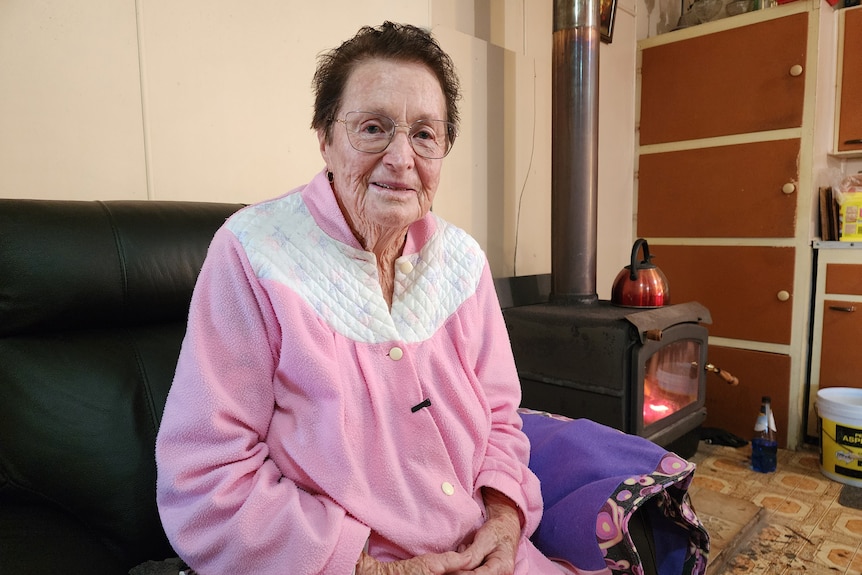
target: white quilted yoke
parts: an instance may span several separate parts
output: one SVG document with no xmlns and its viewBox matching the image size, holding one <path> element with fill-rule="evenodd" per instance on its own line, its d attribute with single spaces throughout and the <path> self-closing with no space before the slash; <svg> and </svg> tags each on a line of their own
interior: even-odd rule
<svg viewBox="0 0 862 575">
<path fill-rule="evenodd" d="M 312 307 L 320 318 L 336 332 L 355 341 L 370 344 L 391 341 L 414 343 L 428 340 L 468 297 L 474 294 L 484 268 L 484 255 L 476 241 L 462 230 L 436 217 L 436 231 L 419 252 L 404 255 L 397 260 L 391 313 L 381 291 L 374 254 L 345 244 L 327 235 L 316 223 L 299 194 L 292 194 L 239 212 L 228 225 L 245 249 L 257 277 L 286 285 Z M 252 244 L 247 238 L 256 238 Z"/>
</svg>

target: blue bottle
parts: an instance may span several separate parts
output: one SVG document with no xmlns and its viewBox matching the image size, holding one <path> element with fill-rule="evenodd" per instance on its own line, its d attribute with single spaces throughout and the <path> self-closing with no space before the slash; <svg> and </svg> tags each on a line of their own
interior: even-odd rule
<svg viewBox="0 0 862 575">
<path fill-rule="evenodd" d="M 752 449 L 751 466 L 754 471 L 764 473 L 775 472 L 777 465 L 777 432 L 771 406 L 771 398 L 763 395 L 760 411 L 754 429 L 754 435 L 751 442 Z"/>
</svg>

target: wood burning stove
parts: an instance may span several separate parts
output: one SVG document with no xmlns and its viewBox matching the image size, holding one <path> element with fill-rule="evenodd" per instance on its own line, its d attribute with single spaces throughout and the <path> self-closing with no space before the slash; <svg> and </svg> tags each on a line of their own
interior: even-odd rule
<svg viewBox="0 0 862 575">
<path fill-rule="evenodd" d="M 512 296 L 512 281 L 498 280 L 497 285 L 522 387 L 522 406 L 578 418 L 588 418 L 628 433 L 644 437 L 684 457 L 689 457 L 696 452 L 700 426 L 706 417 L 705 396 L 708 332 L 702 323 L 711 323 L 708 310 L 695 302 L 649 309 L 623 308 L 601 300 L 581 305 L 557 304 L 541 299 L 541 286 L 532 288 L 539 302 L 521 306 Z M 516 278 L 514 291 L 536 278 Z"/>
<path fill-rule="evenodd" d="M 674 443 L 691 436 L 705 418 L 705 378 L 707 331 L 699 322 L 709 321 L 707 310 L 697 304 L 684 304 L 646 310 L 616 307 L 598 299 L 596 288 L 598 161 L 598 65 L 600 37 L 598 0 L 555 0 L 552 48 L 552 131 L 551 274 L 498 280 L 497 285 L 522 385 L 522 406 L 577 417 L 585 417 L 649 439 L 687 458 L 697 450 L 697 436 L 683 444 Z M 516 303 L 524 291 L 529 292 L 536 301 Z"/>
</svg>

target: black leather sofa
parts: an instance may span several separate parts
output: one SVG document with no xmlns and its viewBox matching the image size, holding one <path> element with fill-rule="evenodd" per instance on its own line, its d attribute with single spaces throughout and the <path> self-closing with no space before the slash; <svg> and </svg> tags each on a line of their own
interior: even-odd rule
<svg viewBox="0 0 862 575">
<path fill-rule="evenodd" d="M 175 556 L 163 533 L 155 503 L 155 438 L 183 336 L 192 289 L 212 235 L 239 204 L 144 201 L 78 201 L 0 200 L 0 574 L 123 574 L 144 561 Z"/>
<path fill-rule="evenodd" d="M 214 232 L 241 204 L 152 201 L 69 201 L 0 199 L 0 574 L 122 575 L 145 562 L 176 557 L 164 534 L 155 503 L 155 439 L 183 337 L 192 289 Z M 636 512 L 631 521 L 632 536 L 648 574 L 656 571 L 652 531 L 643 515 Z"/>
</svg>

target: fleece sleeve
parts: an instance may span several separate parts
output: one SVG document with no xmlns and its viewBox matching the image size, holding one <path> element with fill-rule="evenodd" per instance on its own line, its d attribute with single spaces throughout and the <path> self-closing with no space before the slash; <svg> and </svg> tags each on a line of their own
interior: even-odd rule
<svg viewBox="0 0 862 575">
<path fill-rule="evenodd" d="M 280 347 L 280 330 L 265 291 L 255 277 L 235 236 L 224 228 L 216 234 L 196 286 L 190 310 L 188 327 L 158 436 L 156 450 L 158 470 L 157 499 L 163 525 L 173 547 L 190 566 L 201 573 L 234 573 L 349 574 L 359 557 L 370 531 L 331 500 L 305 491 L 283 476 L 270 457 L 265 439 L 274 408 L 273 375 Z"/>
<path fill-rule="evenodd" d="M 477 290 L 477 302 L 480 318 L 475 322 L 477 331 L 470 339 L 478 345 L 475 373 L 484 390 L 491 413 L 491 427 L 487 449 L 476 483 L 477 488 L 491 487 L 503 493 L 515 502 L 523 516 L 524 521 L 523 530 L 528 537 L 537 528 L 542 515 L 542 497 L 538 480 L 528 467 L 530 446 L 528 438 L 522 431 L 522 421 L 517 411 L 521 397 L 520 385 L 507 331 L 489 269 L 487 264 Z"/>
</svg>

